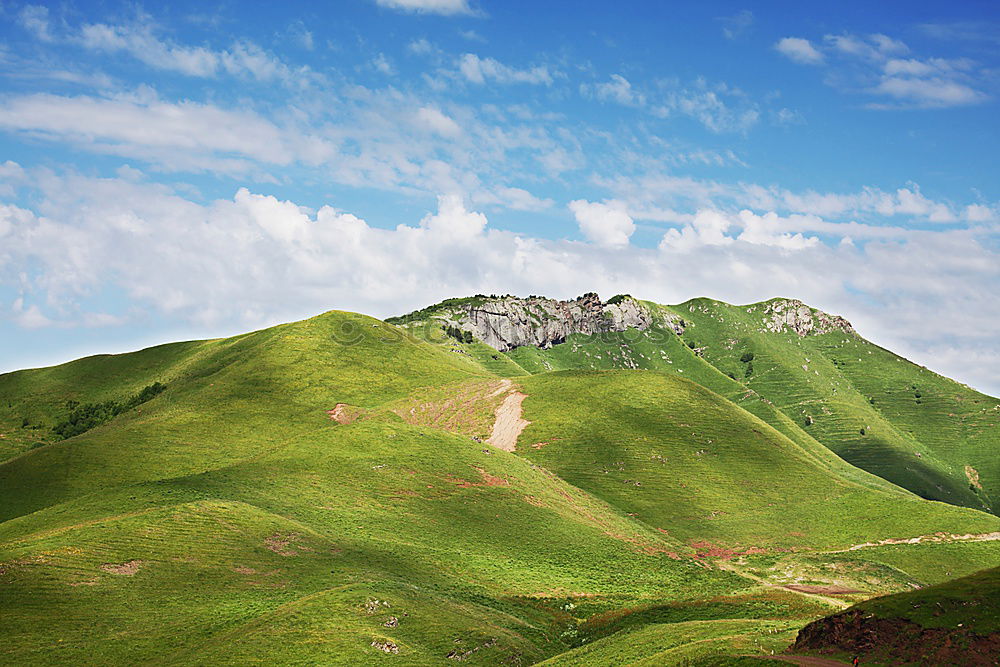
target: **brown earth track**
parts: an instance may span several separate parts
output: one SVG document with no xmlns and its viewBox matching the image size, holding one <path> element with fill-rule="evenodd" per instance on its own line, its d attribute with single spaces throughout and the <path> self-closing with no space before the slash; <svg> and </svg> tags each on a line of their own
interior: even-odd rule
<svg viewBox="0 0 1000 667">
<path fill-rule="evenodd" d="M 523 400 L 528 397 L 520 392 L 513 392 L 507 396 L 497 409 L 495 414 L 496 418 L 491 435 L 487 442 L 497 448 L 509 452 L 515 452 L 517 440 L 522 430 L 531 423 L 521 418 Z"/>
</svg>

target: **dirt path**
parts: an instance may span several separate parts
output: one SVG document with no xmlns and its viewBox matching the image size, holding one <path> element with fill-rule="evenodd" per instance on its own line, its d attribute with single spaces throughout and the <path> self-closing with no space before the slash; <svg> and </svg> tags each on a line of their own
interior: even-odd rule
<svg viewBox="0 0 1000 667">
<path fill-rule="evenodd" d="M 960 535 L 940 533 L 909 538 L 891 538 L 875 542 L 871 542 L 854 545 L 845 549 L 837 551 L 829 551 L 823 553 L 843 553 L 862 549 L 882 546 L 908 544 L 961 542 L 1000 541 L 1000 531 L 990 533 Z"/>
<path fill-rule="evenodd" d="M 847 663 L 827 658 L 811 656 L 802 656 L 788 655 L 780 656 L 777 655 L 773 656 L 760 656 L 770 660 L 782 661 L 804 666 L 821 667 L 842 667 L 850 663 Z"/>
<path fill-rule="evenodd" d="M 510 389 L 512 385 L 512 380 L 505 378 L 500 380 L 497 388 L 486 398 L 493 398 L 502 394 L 506 392 Z"/>
<path fill-rule="evenodd" d="M 523 400 L 528 396 L 519 392 L 514 392 L 507 396 L 495 412 L 496 417 L 491 436 L 486 442 L 499 449 L 510 452 L 514 452 L 519 435 L 530 422 L 521 418 Z"/>
</svg>

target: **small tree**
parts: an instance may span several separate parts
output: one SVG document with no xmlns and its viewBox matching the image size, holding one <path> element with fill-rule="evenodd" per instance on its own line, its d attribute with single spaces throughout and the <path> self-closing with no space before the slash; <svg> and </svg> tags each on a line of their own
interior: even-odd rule
<svg viewBox="0 0 1000 667">
<path fill-rule="evenodd" d="M 753 352 L 748 351 L 743 353 L 739 360 L 743 363 L 748 363 L 752 361 L 755 357 Z"/>
</svg>

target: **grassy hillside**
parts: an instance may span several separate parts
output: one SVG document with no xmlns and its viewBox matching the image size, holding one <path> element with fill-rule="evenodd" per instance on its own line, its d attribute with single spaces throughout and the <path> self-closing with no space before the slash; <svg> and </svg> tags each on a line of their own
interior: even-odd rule
<svg viewBox="0 0 1000 667">
<path fill-rule="evenodd" d="M 924 369 L 868 342 L 856 334 L 839 331 L 801 337 L 792 331 L 771 332 L 768 308 L 774 301 L 737 307 L 701 298 L 674 308 L 690 323 L 683 336 L 701 349 L 704 359 L 720 370 L 743 376 L 746 386 L 768 400 L 818 440 L 851 463 L 925 497 L 987 510 L 993 507 L 993 495 L 1000 493 L 1000 458 L 995 455 L 1000 440 L 998 401 Z M 748 352 L 754 356 L 749 365 L 739 360 Z"/>
<path fill-rule="evenodd" d="M 402 329 L 361 315 L 332 311 L 318 317 L 228 339 L 183 343 L 0 376 L 0 607 L 0 663 L 11 664 L 451 664 L 531 664 L 551 658 L 574 664 L 607 664 L 606 660 L 712 664 L 716 658 L 786 646 L 796 628 L 843 605 L 838 599 L 785 587 L 801 580 L 829 583 L 839 576 L 837 552 L 860 543 L 928 534 L 979 534 L 1000 530 L 1000 518 L 979 511 L 928 501 L 842 461 L 778 405 L 726 375 L 669 329 L 579 337 L 545 351 L 521 347 L 504 356 L 484 345 L 414 337 Z M 1000 563 L 995 543 L 873 546 L 849 553 L 851 561 L 892 572 L 864 590 L 873 595 Z M 524 392 L 523 417 L 531 422 L 510 453 L 486 444 L 498 411 L 513 391 Z M 52 429 L 78 412 L 104 415 L 79 434 L 64 440 Z M 131 398 L 158 382 L 166 387 L 140 403 Z"/>
<path fill-rule="evenodd" d="M 842 613 L 812 623 L 799 633 L 794 649 L 801 651 L 862 655 L 864 664 L 882 665 L 897 664 L 931 664 L 994 665 L 1000 650 L 1000 569 L 991 569 L 921 590 L 882 597 L 863 602 Z"/>
<path fill-rule="evenodd" d="M 528 346 L 486 356 L 497 373 L 512 375 L 576 369 L 639 369 L 667 371 L 697 382 L 748 410 L 821 459 L 829 457 L 825 450 L 887 481 L 927 498 L 994 512 L 994 498 L 1000 496 L 1000 457 L 994 455 L 1000 445 L 1000 401 L 936 374 L 872 344 L 855 333 L 832 327 L 828 332 L 799 335 L 788 327 L 776 326 L 782 312 L 774 307 L 796 302 L 780 299 L 738 307 L 708 299 L 694 299 L 674 307 L 642 302 L 646 307 L 683 323 L 685 332 L 677 336 L 671 329 L 658 327 L 588 335 L 575 334 L 546 350 Z M 416 332 L 474 357 L 481 344 L 465 345 L 443 335 L 433 325 L 417 326 L 422 310 L 407 320 Z M 826 315 L 810 308 L 816 319 Z M 514 363 L 502 367 L 504 358 Z M 464 304 L 458 299 L 450 308 Z"/>
</svg>

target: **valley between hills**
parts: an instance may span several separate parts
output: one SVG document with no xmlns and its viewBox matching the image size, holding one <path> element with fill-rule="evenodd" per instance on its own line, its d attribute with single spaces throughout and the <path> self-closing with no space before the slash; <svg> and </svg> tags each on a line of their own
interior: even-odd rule
<svg viewBox="0 0 1000 667">
<path fill-rule="evenodd" d="M 669 307 L 621 294 L 607 301 L 589 293 L 571 301 L 482 295 L 452 299 L 386 321 L 339 311 L 226 339 L 183 342 L 0 376 L 0 664 L 564 665 L 774 665 L 772 656 L 871 665 L 996 664 L 1000 643 L 1000 402 L 872 344 L 843 319 L 788 298 L 738 306 L 702 298 Z"/>
</svg>

